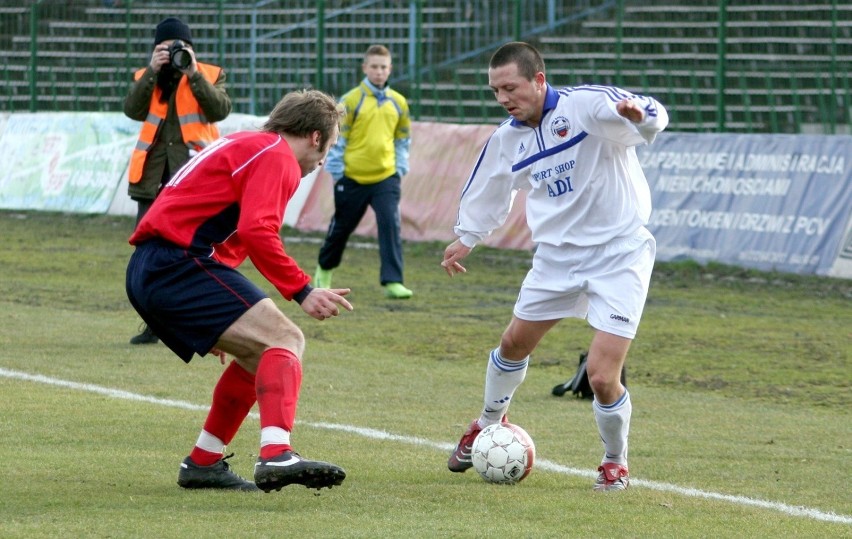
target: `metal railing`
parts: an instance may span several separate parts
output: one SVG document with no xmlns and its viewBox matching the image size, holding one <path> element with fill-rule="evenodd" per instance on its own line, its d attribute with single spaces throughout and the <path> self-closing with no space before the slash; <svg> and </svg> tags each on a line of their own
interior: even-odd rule
<svg viewBox="0 0 852 539">
<path fill-rule="evenodd" d="M 6 58 L 0 70 L 0 111 L 120 111 L 133 71 L 149 61 L 154 27 L 165 16 L 179 16 L 191 26 L 199 59 L 223 66 L 228 74 L 228 87 L 237 112 L 264 115 L 286 91 L 311 86 L 339 95 L 358 83 L 363 52 L 372 43 L 385 43 L 395 55 L 392 85 L 409 98 L 415 120 L 462 123 L 492 123 L 506 116 L 487 87 L 487 58 L 500 43 L 518 39 L 533 42 L 545 55 L 549 82 L 559 86 L 587 83 L 615 84 L 629 90 L 657 96 L 670 109 L 671 129 L 683 131 L 850 133 L 850 75 L 852 63 L 852 2 L 828 0 L 803 3 L 791 0 L 737 2 L 701 0 L 581 0 L 573 2 L 550 0 L 355 0 L 264 0 L 235 2 L 220 0 L 83 0 L 72 2 L 56 0 L 0 1 L 0 54 Z"/>
</svg>

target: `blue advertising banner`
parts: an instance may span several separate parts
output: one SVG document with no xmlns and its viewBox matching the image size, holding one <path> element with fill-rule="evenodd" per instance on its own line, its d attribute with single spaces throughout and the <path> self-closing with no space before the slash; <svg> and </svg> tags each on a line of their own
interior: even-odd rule
<svg viewBox="0 0 852 539">
<path fill-rule="evenodd" d="M 652 145 L 639 148 L 637 152 L 651 188 L 654 209 L 648 227 L 657 239 L 659 260 L 693 259 L 701 263 L 712 261 L 770 271 L 829 275 L 842 248 L 852 209 L 852 136 L 698 134 L 662 133 Z"/>
</svg>

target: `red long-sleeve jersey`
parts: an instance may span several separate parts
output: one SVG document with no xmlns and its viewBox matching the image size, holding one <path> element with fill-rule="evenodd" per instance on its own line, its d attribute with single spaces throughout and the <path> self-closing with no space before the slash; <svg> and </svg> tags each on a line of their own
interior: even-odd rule
<svg viewBox="0 0 852 539">
<path fill-rule="evenodd" d="M 310 282 L 310 278 L 285 251 L 283 242 L 279 234 L 287 204 L 299 186 L 302 174 L 298 161 L 286 141 L 278 134 L 267 132 L 239 132 L 219 139 L 190 160 L 169 180 L 128 241 L 135 246 L 149 239 L 159 238 L 184 248 L 194 256 L 211 256 L 232 267 L 236 267 L 248 257 L 259 271 L 289 301 Z"/>
</svg>

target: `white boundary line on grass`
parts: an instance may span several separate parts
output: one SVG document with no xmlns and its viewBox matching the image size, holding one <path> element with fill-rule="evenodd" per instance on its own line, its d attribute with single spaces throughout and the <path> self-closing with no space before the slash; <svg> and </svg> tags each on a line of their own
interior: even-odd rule
<svg viewBox="0 0 852 539">
<path fill-rule="evenodd" d="M 653 481 L 631 478 L 631 485 L 664 492 L 669 492 L 689 497 L 702 498 L 728 502 L 733 504 L 767 509 L 794 516 L 835 523 L 852 524 L 852 516 L 841 515 L 802 506 L 797 506 L 740 496 L 728 495 Z M 63 380 L 42 375 L 34 375 L 19 371 L 0 368 L 0 376 L 7 378 L 39 383 L 94 393 L 120 399 L 144 402 L 188 410 L 207 411 L 209 407 L 178 400 L 164 399 L 96 385 Z M 417 437 L 394 434 L 379 430 L 348 425 L 299 421 L 299 424 L 315 428 L 346 432 L 368 438 L 429 447 L 449 452 L 456 446 L 450 443 L 437 442 Z M 595 473 L 588 470 L 583 470 L 562 465 L 543 459 L 537 459 L 536 467 L 552 472 L 585 477 L 594 477 Z M 251 417 L 257 417 L 257 413 L 251 413 Z"/>
</svg>

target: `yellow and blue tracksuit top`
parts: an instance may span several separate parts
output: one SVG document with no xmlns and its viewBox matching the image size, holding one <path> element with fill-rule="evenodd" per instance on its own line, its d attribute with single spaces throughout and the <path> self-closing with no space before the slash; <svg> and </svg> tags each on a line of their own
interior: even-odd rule
<svg viewBox="0 0 852 539">
<path fill-rule="evenodd" d="M 361 184 L 377 183 L 397 173 L 402 177 L 408 172 L 411 122 L 408 105 L 404 96 L 388 87 L 380 89 L 373 85 L 365 78 L 358 86 L 345 94 L 340 101 L 346 107 L 337 144 L 330 150 L 324 167 L 335 180 L 345 176 Z"/>
</svg>

